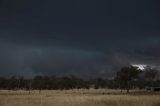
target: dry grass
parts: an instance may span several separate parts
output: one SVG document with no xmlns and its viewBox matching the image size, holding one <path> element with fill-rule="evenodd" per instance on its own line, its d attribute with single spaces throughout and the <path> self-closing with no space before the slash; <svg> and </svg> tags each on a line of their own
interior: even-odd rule
<svg viewBox="0 0 160 106">
<path fill-rule="evenodd" d="M 39 92 L 37 91 L 32 91 L 30 95 L 27 91 L 0 91 L 0 106 L 160 106 L 160 95 L 159 93 L 155 94 L 145 94 L 133 93 L 129 94 L 119 93 L 121 91 L 115 90 L 117 91 L 113 90 L 70 90 L 66 91 L 42 91 L 39 95 Z"/>
</svg>

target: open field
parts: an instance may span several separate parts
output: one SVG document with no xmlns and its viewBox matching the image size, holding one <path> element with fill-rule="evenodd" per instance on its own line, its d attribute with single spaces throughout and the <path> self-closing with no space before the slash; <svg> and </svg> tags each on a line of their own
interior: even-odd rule
<svg viewBox="0 0 160 106">
<path fill-rule="evenodd" d="M 121 94 L 119 90 L 76 90 L 50 91 L 42 91 L 40 94 L 39 91 L 32 91 L 29 95 L 29 92 L 27 91 L 11 91 L 1 90 L 0 93 L 0 106 L 160 106 L 160 93 L 141 92 L 133 91 L 130 94 L 122 93 Z"/>
</svg>

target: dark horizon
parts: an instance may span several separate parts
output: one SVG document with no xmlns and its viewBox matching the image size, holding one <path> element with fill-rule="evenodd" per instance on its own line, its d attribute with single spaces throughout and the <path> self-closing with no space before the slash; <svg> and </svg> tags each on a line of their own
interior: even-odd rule
<svg viewBox="0 0 160 106">
<path fill-rule="evenodd" d="M 67 1 L 63 0 L 41 0 L 37 1 L 29 0 L 0 0 L 0 66 L 0 76 L 10 76 L 14 75 L 30 77 L 36 75 L 76 75 L 86 77 L 94 77 L 101 76 L 112 77 L 121 67 L 131 65 L 143 66 L 148 65 L 158 69 L 160 69 L 160 20 L 159 8 L 160 1 L 156 0 L 120 0 L 122 1 L 116 0 L 70 0 Z"/>
</svg>

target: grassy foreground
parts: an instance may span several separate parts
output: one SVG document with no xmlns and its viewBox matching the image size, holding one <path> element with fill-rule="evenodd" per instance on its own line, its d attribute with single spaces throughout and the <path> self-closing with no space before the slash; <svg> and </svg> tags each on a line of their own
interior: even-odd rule
<svg viewBox="0 0 160 106">
<path fill-rule="evenodd" d="M 0 93 L 0 106 L 160 106 L 160 93 L 153 94 L 147 93 L 129 93 L 131 94 L 120 93 L 120 91 L 108 90 L 78 90 L 58 91 L 43 91 L 40 93 L 37 91 L 32 91 L 30 94 L 26 91 L 9 91 L 1 90 Z"/>
</svg>

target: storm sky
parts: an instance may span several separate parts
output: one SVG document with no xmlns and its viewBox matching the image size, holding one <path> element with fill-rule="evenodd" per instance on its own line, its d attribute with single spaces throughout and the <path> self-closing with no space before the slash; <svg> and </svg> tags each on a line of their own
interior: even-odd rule
<svg viewBox="0 0 160 106">
<path fill-rule="evenodd" d="M 71 74 L 84 77 L 96 77 L 103 76 L 112 77 L 116 71 L 118 71 L 121 67 L 133 64 L 140 64 L 151 65 L 156 67 L 160 67 L 160 0 L 0 0 L 0 76 L 7 76 L 18 75 L 30 77 L 36 75 L 71 75 Z"/>
</svg>

